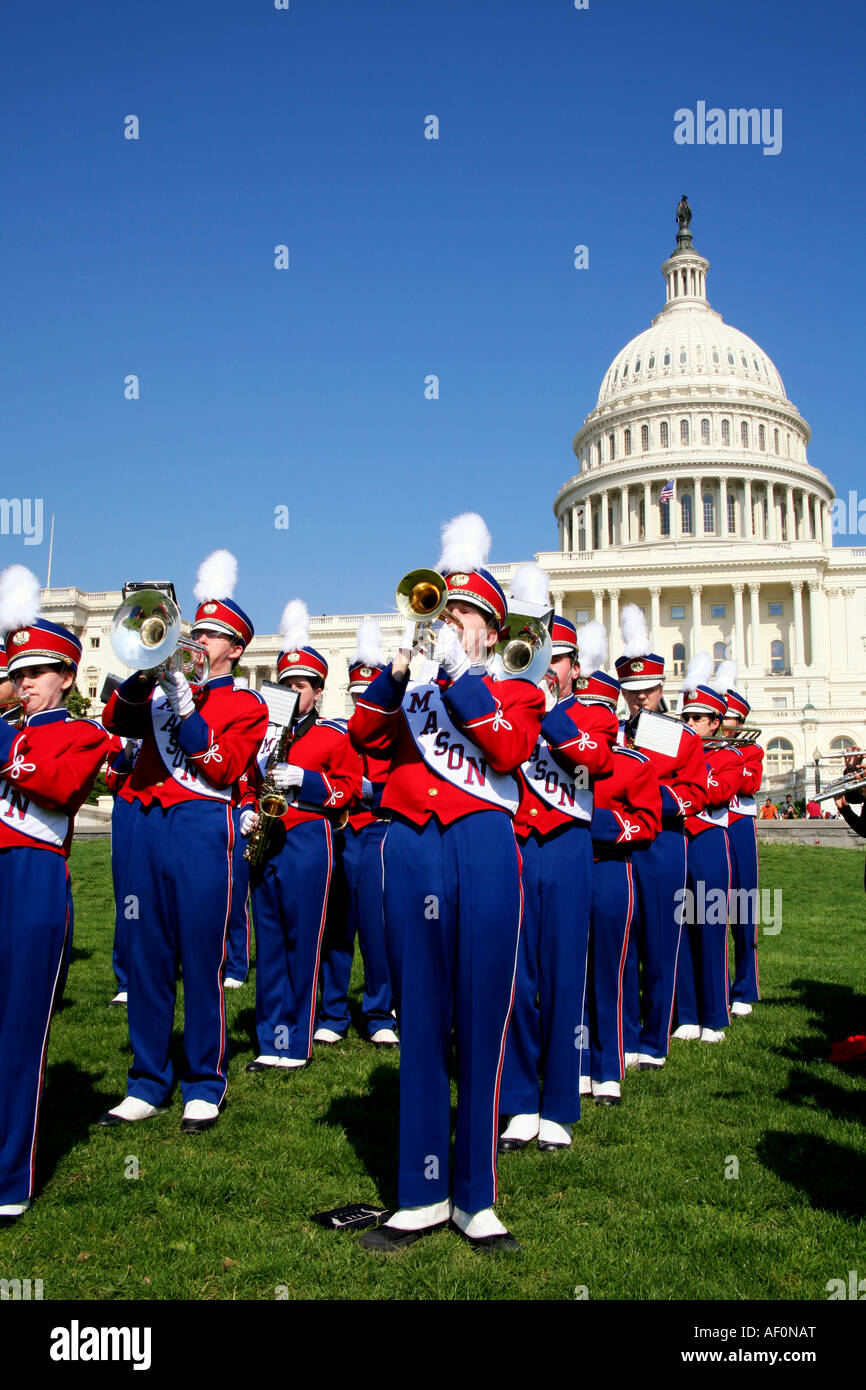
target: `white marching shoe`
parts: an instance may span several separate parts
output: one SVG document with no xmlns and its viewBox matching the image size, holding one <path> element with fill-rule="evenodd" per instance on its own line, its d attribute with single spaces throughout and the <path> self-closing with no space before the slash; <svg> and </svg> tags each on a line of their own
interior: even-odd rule
<svg viewBox="0 0 866 1390">
<path fill-rule="evenodd" d="M 109 1001 L 109 1006 L 126 1006 L 128 1001 L 126 989 L 117 992 L 115 996 Z"/>
<path fill-rule="evenodd" d="M 636 1052 L 626 1052 L 624 1055 L 624 1064 L 627 1069 L 630 1068 L 637 1067 L 639 1058 L 639 1054 Z"/>
<path fill-rule="evenodd" d="M 538 1136 L 540 1123 L 540 1114 L 517 1114 L 510 1117 L 509 1123 L 500 1136 L 498 1143 L 498 1152 L 507 1152 L 524 1148 L 534 1139 Z"/>
<path fill-rule="evenodd" d="M 672 1034 L 673 1038 L 681 1040 L 698 1040 L 701 1036 L 701 1030 L 698 1025 L 684 1024 L 678 1027 Z"/>
<path fill-rule="evenodd" d="M 246 982 L 232 977 L 226 976 L 223 981 L 223 985 L 225 989 L 235 990 L 244 987 Z"/>
<path fill-rule="evenodd" d="M 391 1048 L 395 1048 L 399 1046 L 399 1039 L 396 1033 L 392 1028 L 385 1027 L 379 1029 L 370 1036 L 370 1042 L 378 1047 Z"/>
<path fill-rule="evenodd" d="M 572 1141 L 571 1130 L 571 1125 L 564 1125 L 552 1120 L 541 1118 L 538 1134 L 538 1147 L 541 1152 L 550 1152 L 569 1147 Z"/>
<path fill-rule="evenodd" d="M 731 1006 L 731 1014 L 735 1016 L 746 1016 L 751 1014 L 753 1010 L 752 1004 L 741 1001 L 735 1001 Z"/>
<path fill-rule="evenodd" d="M 316 1029 L 313 1039 L 314 1043 L 330 1046 L 343 1041 L 343 1036 L 335 1031 L 323 1026 Z"/>
<path fill-rule="evenodd" d="M 592 1094 L 597 1103 L 611 1105 L 621 1101 L 621 1083 L 617 1081 L 598 1082 L 592 1081 Z"/>
<path fill-rule="evenodd" d="M 23 1214 L 32 1207 L 30 1199 L 26 1199 L 22 1202 L 0 1205 L 0 1228 L 14 1225 Z"/>
<path fill-rule="evenodd" d="M 659 1069 L 663 1067 L 665 1063 L 665 1059 L 656 1057 L 650 1054 L 644 1054 L 638 1053 L 638 1069 Z"/>
<path fill-rule="evenodd" d="M 722 1030 L 716 1030 L 704 1027 L 701 1031 L 700 1036 L 700 1041 L 707 1043 L 718 1043 L 725 1041 L 725 1032 Z"/>
<path fill-rule="evenodd" d="M 452 1225 L 465 1239 L 477 1249 L 488 1251 L 519 1251 L 521 1247 L 517 1241 L 498 1218 L 491 1207 L 474 1213 L 467 1213 L 455 1206 L 453 1210 Z"/>
<path fill-rule="evenodd" d="M 593 1093 L 593 1084 L 589 1075 L 581 1075 L 579 1082 L 579 1096 L 589 1095 Z"/>
<path fill-rule="evenodd" d="M 102 1127 L 110 1127 L 125 1123 L 133 1123 L 151 1118 L 163 1112 L 161 1109 L 133 1096 L 127 1096 L 123 1101 L 109 1111 L 98 1117 L 97 1123 Z"/>
</svg>

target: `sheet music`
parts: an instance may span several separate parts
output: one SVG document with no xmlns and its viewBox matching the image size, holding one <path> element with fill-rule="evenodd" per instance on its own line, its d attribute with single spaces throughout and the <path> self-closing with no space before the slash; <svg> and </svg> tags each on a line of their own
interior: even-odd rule
<svg viewBox="0 0 866 1390">
<path fill-rule="evenodd" d="M 639 749 L 648 749 L 669 757 L 676 757 L 679 748 L 683 727 L 680 721 L 671 717 L 646 710 L 642 710 L 637 721 L 635 737 L 635 746 Z"/>
<path fill-rule="evenodd" d="M 268 707 L 270 723 L 282 727 L 291 724 L 300 697 L 299 692 L 289 689 L 282 685 L 272 682 L 263 682 L 258 693 L 262 696 Z"/>
</svg>

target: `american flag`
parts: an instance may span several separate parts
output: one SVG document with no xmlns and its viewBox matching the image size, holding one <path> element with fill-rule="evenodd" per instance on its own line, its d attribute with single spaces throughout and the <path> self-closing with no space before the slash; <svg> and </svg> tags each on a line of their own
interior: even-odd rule
<svg viewBox="0 0 866 1390">
<path fill-rule="evenodd" d="M 671 502 L 674 498 L 674 480 L 669 480 L 664 486 L 659 497 L 659 503 L 665 505 Z"/>
</svg>

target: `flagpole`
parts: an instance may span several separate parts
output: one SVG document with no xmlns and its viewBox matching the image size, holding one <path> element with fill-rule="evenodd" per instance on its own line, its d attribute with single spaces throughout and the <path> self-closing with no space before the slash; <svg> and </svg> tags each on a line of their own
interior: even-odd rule
<svg viewBox="0 0 866 1390">
<path fill-rule="evenodd" d="M 50 589 L 51 585 L 51 571 L 53 548 L 53 542 L 55 514 L 52 512 L 51 521 L 49 546 L 48 567 L 46 583 L 46 589 Z"/>
</svg>

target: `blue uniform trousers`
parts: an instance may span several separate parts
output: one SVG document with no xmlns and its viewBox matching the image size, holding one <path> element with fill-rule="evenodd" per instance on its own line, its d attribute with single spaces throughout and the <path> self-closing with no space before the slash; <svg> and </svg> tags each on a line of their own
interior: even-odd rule
<svg viewBox="0 0 866 1390">
<path fill-rule="evenodd" d="M 233 855 L 233 877 L 232 900 L 227 942 L 224 977 L 245 981 L 249 970 L 251 922 L 249 907 L 249 863 L 243 856 L 248 841 L 240 836 L 239 827 L 240 813 L 236 808 L 233 812 L 235 835 L 235 843 Z"/>
<path fill-rule="evenodd" d="M 33 1196 L 36 1139 L 51 1016 L 62 995 L 72 938 L 73 910 L 66 860 L 54 852 L 23 847 L 0 850 L 0 1205 L 22 1202 Z"/>
<path fill-rule="evenodd" d="M 132 840 L 133 824 L 140 806 L 139 801 L 127 801 L 118 796 L 114 802 L 111 821 L 111 861 L 115 908 L 115 927 L 112 960 L 118 991 L 128 991 L 128 940 L 131 922 L 127 914 L 129 907 L 126 901 L 127 890 L 126 879 Z"/>
<path fill-rule="evenodd" d="M 635 908 L 635 890 L 631 856 L 612 854 L 597 860 L 593 866 L 589 951 L 588 1023 L 590 1043 L 590 1077 L 595 1082 L 619 1082 L 624 1074 L 623 1020 L 622 1016 L 623 982 L 627 950 Z"/>
<path fill-rule="evenodd" d="M 561 1124 L 571 1124 L 580 1118 L 579 1086 L 581 1071 L 588 1071 L 589 1057 L 584 1055 L 585 1031 L 583 1025 L 592 871 L 592 848 L 588 823 L 574 823 L 541 840 L 533 833 L 519 843 L 522 860 L 523 915 L 513 1011 L 508 1034 L 499 1106 L 501 1114 L 536 1114 Z"/>
<path fill-rule="evenodd" d="M 508 1021 L 512 1005 L 521 912 L 519 858 L 510 815 L 498 810 L 473 812 L 443 829 L 432 817 L 423 828 L 395 818 L 389 826 L 384 844 L 386 942 L 401 1035 L 399 1172 L 398 1197 L 400 1207 L 427 1205 L 448 1199 L 450 1186 L 455 1204 L 468 1213 L 487 1208 L 495 1201 L 499 1089 Z M 449 1185 L 450 1071 L 452 1036 L 456 1036 L 458 1091 L 453 1186 Z"/>
<path fill-rule="evenodd" d="M 758 925 L 757 918 L 759 880 L 756 823 L 755 817 L 743 817 L 729 824 L 728 837 L 731 860 L 731 889 L 738 890 L 735 919 L 731 925 L 734 947 L 735 976 L 732 991 L 732 1000 L 751 1003 L 760 1000 L 757 954 Z"/>
<path fill-rule="evenodd" d="M 222 969 L 231 899 L 234 828 L 231 806 L 221 801 L 199 798 L 164 809 L 155 802 L 135 815 L 126 891 L 138 898 L 138 920 L 133 919 L 129 936 L 129 989 L 128 1012 L 133 1061 L 128 1080 L 128 1094 L 158 1107 L 169 1100 L 172 1082 L 170 1046 L 174 1015 L 177 961 L 181 965 L 184 989 L 184 1071 L 180 1086 L 185 1103 L 197 1099 L 220 1105 L 226 1091 L 226 1035 Z"/>
<path fill-rule="evenodd" d="M 344 1035 L 350 1026 L 348 995 L 356 935 L 364 964 L 363 1025 L 368 1038 L 381 1028 L 393 1028 L 392 995 L 386 952 L 382 884 L 382 846 L 387 828 L 386 821 L 374 821 L 357 832 L 350 827 L 334 836 L 335 858 L 322 961 L 322 988 L 318 1024 Z"/>
<path fill-rule="evenodd" d="M 333 863 L 332 831 L 325 817 L 295 825 L 252 879 L 253 912 L 256 935 L 256 1027 L 260 1055 L 306 1059 L 311 1056 L 320 959 Z"/>
<path fill-rule="evenodd" d="M 682 828 L 663 828 L 659 835 L 633 858 L 633 869 L 636 892 L 635 930 L 631 933 L 626 966 L 623 1006 L 624 1050 L 663 1059 L 668 1053 L 681 934 L 680 906 L 686 882 L 686 840 Z M 641 1001 L 638 988 L 638 961 L 642 972 L 640 983 Z"/>
<path fill-rule="evenodd" d="M 730 887 L 730 866 L 726 830 L 720 826 L 712 826 L 690 840 L 688 847 L 688 886 L 691 895 L 687 902 L 687 914 L 683 929 L 677 980 L 677 1023 L 721 1030 L 729 1025 L 729 980 L 727 958 L 727 897 Z M 689 908 L 694 921 L 688 924 Z"/>
</svg>

